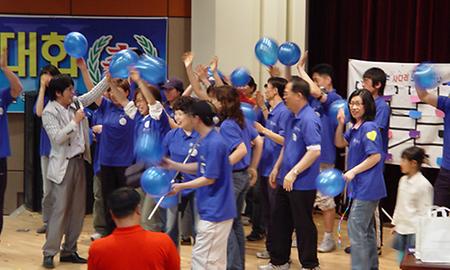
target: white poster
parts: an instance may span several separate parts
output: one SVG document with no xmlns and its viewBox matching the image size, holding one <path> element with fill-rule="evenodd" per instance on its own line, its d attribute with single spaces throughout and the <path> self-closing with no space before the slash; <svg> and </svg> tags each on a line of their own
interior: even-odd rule
<svg viewBox="0 0 450 270">
<path fill-rule="evenodd" d="M 443 139 L 443 119 L 445 115 L 443 112 L 429 105 L 420 102 L 414 86 L 413 75 L 413 71 L 418 63 L 404 63 L 376 62 L 356 60 L 350 59 L 348 67 L 348 96 L 355 89 L 362 88 L 362 77 L 365 71 L 373 67 L 381 68 L 387 75 L 387 80 L 384 92 L 384 97 L 391 109 L 388 156 L 386 162 L 392 164 L 399 164 L 401 159 L 401 154 L 404 149 L 411 146 L 418 146 L 424 148 L 426 152 L 430 157 L 430 163 L 433 168 L 439 168 L 442 161 Z M 443 83 L 449 81 L 450 68 L 450 64 L 432 64 L 436 71 L 442 78 Z M 435 89 L 429 90 L 431 93 L 443 96 L 449 96 L 450 92 L 450 85 L 442 83 Z"/>
</svg>

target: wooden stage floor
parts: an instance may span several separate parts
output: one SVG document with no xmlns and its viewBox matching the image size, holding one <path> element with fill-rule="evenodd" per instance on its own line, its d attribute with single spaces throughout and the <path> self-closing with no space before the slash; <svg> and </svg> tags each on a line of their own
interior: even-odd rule
<svg viewBox="0 0 450 270">
<path fill-rule="evenodd" d="M 41 214 L 18 209 L 12 216 L 5 216 L 3 232 L 0 238 L 0 270 L 22 270 L 45 269 L 41 266 L 42 260 L 42 253 L 41 248 L 44 242 L 44 235 L 40 235 L 35 232 L 37 227 L 41 226 Z M 343 249 L 349 241 L 347 235 L 346 224 L 345 220 L 342 225 L 343 247 L 331 253 L 323 254 L 319 253 L 319 257 L 321 269 L 326 270 L 350 269 L 350 255 L 346 254 Z M 395 252 L 390 246 L 391 236 L 389 228 L 384 228 L 384 242 L 383 253 L 380 259 L 380 269 L 398 269 Z M 256 252 L 264 249 L 264 241 L 246 242 L 246 269 L 254 270 L 259 265 L 267 264 L 267 260 L 257 259 L 255 255 Z M 83 231 L 78 242 L 79 254 L 83 257 L 87 256 L 88 249 L 91 242 L 89 236 L 93 232 L 92 223 L 92 215 L 88 215 L 85 219 Z M 191 253 L 191 246 L 181 246 L 181 263 L 182 269 L 190 269 Z M 76 265 L 64 263 L 59 263 L 59 258 L 55 257 L 56 269 L 64 270 L 87 269 L 86 265 Z M 315 219 L 319 234 L 319 240 L 321 240 L 323 233 L 322 219 L 320 214 L 316 214 Z M 291 255 L 293 262 L 290 269 L 299 269 L 299 264 L 296 250 L 293 247 Z M 250 232 L 251 227 L 245 226 L 246 235 Z M 337 218 L 335 227 L 337 227 Z"/>
</svg>

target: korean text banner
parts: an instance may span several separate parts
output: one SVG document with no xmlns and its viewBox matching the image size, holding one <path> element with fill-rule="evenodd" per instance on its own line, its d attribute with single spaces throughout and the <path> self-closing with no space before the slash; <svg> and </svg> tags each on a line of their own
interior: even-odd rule
<svg viewBox="0 0 450 270">
<path fill-rule="evenodd" d="M 13 72 L 18 75 L 26 91 L 38 90 L 40 69 L 49 64 L 55 65 L 63 73 L 68 74 L 74 79 L 76 92 L 80 94 L 86 91 L 80 72 L 77 68 L 76 59 L 67 55 L 64 49 L 63 43 L 65 35 L 74 31 L 82 33 L 88 39 L 88 51 L 84 57 L 88 68 L 90 77 L 94 84 L 101 80 L 104 68 L 108 66 L 113 54 L 123 49 L 136 48 L 147 54 L 166 59 L 167 23 L 167 19 L 161 18 L 73 17 L 0 16 L 0 48 L 8 47 L 8 65 Z M 8 112 L 24 112 L 24 100 L 22 95 L 17 101 L 9 106 Z M 8 87 L 9 83 L 0 71 L 0 89 Z"/>
</svg>

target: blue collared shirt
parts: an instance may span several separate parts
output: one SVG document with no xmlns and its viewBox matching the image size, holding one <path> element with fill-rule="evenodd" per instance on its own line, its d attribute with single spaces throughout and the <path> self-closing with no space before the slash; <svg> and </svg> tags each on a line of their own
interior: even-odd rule
<svg viewBox="0 0 450 270">
<path fill-rule="evenodd" d="M 372 121 L 366 121 L 358 129 L 352 128 L 347 131 L 344 136 L 349 145 L 348 150 L 347 165 L 349 170 L 358 165 L 373 154 L 382 154 L 382 141 L 379 129 L 378 124 Z M 369 169 L 356 175 L 354 179 L 350 183 L 350 197 L 360 200 L 378 200 L 386 196 L 386 189 L 383 174 L 383 160 L 381 159 L 376 165 Z"/>
<path fill-rule="evenodd" d="M 40 156 L 47 156 L 47 158 L 50 154 L 51 146 L 49 138 L 44 128 L 42 127 L 41 126 L 40 135 Z M 44 103 L 43 107 L 45 108 L 45 107 L 49 101 L 49 99 L 45 94 L 44 99 Z M 36 102 L 33 108 L 33 111 L 36 115 Z"/>
<path fill-rule="evenodd" d="M 287 123 L 286 128 L 284 144 L 284 154 L 277 181 L 279 185 L 283 185 L 284 178 L 289 171 L 303 158 L 308 149 L 320 149 L 321 139 L 321 125 L 319 117 L 309 105 L 305 105 L 295 116 L 291 116 Z M 319 173 L 320 163 L 318 158 L 311 166 L 297 176 L 296 180 L 293 185 L 294 190 L 312 190 L 316 189 L 315 180 Z"/>
<path fill-rule="evenodd" d="M 10 156 L 11 153 L 10 148 L 9 140 L 8 123 L 8 119 L 7 112 L 8 106 L 12 103 L 14 99 L 11 95 L 11 91 L 9 87 L 4 89 L 0 90 L 0 158 L 4 158 Z"/>
<path fill-rule="evenodd" d="M 450 170 L 450 98 L 448 97 L 443 96 L 439 96 L 438 99 L 437 108 L 439 109 L 445 113 L 444 124 L 444 134 L 443 155 L 443 160 L 441 166 L 443 168 Z"/>
<path fill-rule="evenodd" d="M 269 113 L 266 122 L 265 127 L 273 132 L 285 137 L 285 126 L 292 114 L 287 108 L 283 102 L 279 102 Z M 283 145 L 278 144 L 265 136 L 264 140 L 263 153 L 259 165 L 260 170 L 260 174 L 265 177 L 269 176 L 279 156 L 282 146 Z"/>
<path fill-rule="evenodd" d="M 198 160 L 198 171 L 197 173 L 199 177 L 203 176 L 207 178 L 216 180 L 213 184 L 201 187 L 196 190 L 197 208 L 201 219 L 212 222 L 219 222 L 232 219 L 237 215 L 235 200 L 232 181 L 232 170 L 229 161 L 229 151 L 222 136 L 213 129 L 202 139 L 199 147 Z"/>
<path fill-rule="evenodd" d="M 383 161 L 388 151 L 388 139 L 389 141 L 388 134 L 389 130 L 390 114 L 390 109 L 383 97 L 378 96 L 375 100 L 376 110 L 375 122 L 380 130 L 382 143 L 382 147 L 383 153 L 382 159 Z"/>
</svg>

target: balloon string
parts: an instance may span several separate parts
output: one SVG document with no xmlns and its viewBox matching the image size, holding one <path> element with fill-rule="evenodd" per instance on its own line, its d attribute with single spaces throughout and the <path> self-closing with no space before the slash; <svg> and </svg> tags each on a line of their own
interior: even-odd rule
<svg viewBox="0 0 450 270">
<path fill-rule="evenodd" d="M 343 214 L 341 216 L 338 225 L 337 234 L 338 232 L 338 247 L 341 248 L 342 242 L 341 225 L 350 207 L 352 198 L 351 200 L 351 197 L 345 210 Z"/>
</svg>

